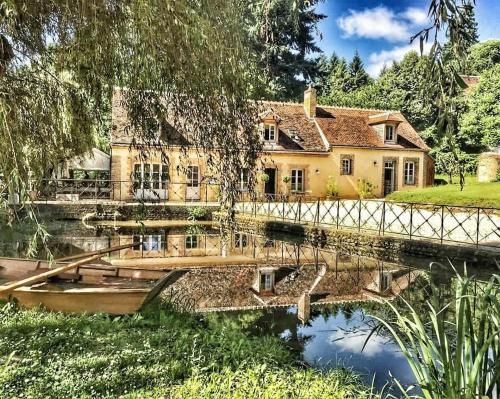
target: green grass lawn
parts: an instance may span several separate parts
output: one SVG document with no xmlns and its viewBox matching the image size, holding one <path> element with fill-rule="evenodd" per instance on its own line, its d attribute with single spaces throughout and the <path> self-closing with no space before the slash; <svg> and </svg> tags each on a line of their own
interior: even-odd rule
<svg viewBox="0 0 500 399">
<path fill-rule="evenodd" d="M 500 208 L 500 182 L 484 183 L 478 183 L 475 176 L 467 176 L 464 190 L 460 192 L 460 186 L 458 183 L 458 177 L 454 177 L 453 184 L 449 184 L 441 186 L 436 186 L 408 191 L 401 191 L 395 192 L 386 197 L 388 200 L 402 202 L 427 203 L 466 206 L 491 207 Z M 435 176 L 438 178 L 445 178 L 442 176 Z"/>
<path fill-rule="evenodd" d="M 103 315 L 86 315 L 72 316 L 40 310 L 19 310 L 10 305 L 0 305 L 0 398 L 170 398 L 174 399 L 205 398 L 280 398 L 321 398 L 340 399 L 369 397 L 367 390 L 360 381 L 360 377 L 343 368 L 322 372 L 301 366 L 296 353 L 287 347 L 284 341 L 269 336 L 251 337 L 242 328 L 253 321 L 244 316 L 236 320 L 210 315 L 202 316 L 178 312 L 167 305 L 151 306 L 141 313 L 133 316 L 115 317 Z"/>
</svg>

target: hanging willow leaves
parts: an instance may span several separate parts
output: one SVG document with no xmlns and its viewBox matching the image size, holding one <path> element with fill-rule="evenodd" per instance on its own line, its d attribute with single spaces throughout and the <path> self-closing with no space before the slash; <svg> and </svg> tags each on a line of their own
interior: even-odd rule
<svg viewBox="0 0 500 399">
<path fill-rule="evenodd" d="M 254 75 L 253 56 L 247 49 L 240 9 L 247 3 L 239 0 L 55 0 L 8 0 L 0 3 L 0 169 L 10 191 L 26 193 L 19 185 L 25 185 L 29 178 L 38 180 L 47 175 L 62 160 L 90 149 L 95 143 L 98 129 L 110 129 L 109 120 L 102 110 L 108 106 L 114 87 L 125 88 L 124 104 L 128 112 L 130 127 L 145 149 L 154 142 L 160 128 L 168 123 L 190 139 L 193 147 L 207 154 L 207 163 L 221 184 L 223 205 L 230 209 L 234 203 L 241 167 L 254 168 L 260 145 L 256 135 L 253 104 L 247 100 L 249 87 Z"/>
<path fill-rule="evenodd" d="M 425 43 L 432 39 L 432 44 L 429 55 L 431 61 L 426 80 L 428 84 L 425 88 L 426 93 L 434 93 L 431 97 L 435 99 L 435 104 L 438 109 L 437 124 L 437 132 L 440 139 L 446 138 L 456 163 L 459 167 L 460 183 L 462 191 L 465 183 L 463 166 L 460 160 L 458 148 L 455 141 L 459 126 L 459 116 L 463 103 L 462 92 L 465 87 L 459 74 L 466 71 L 466 57 L 471 46 L 477 39 L 477 32 L 471 27 L 474 23 L 474 15 L 472 11 L 475 5 L 475 0 L 431 0 L 428 14 L 432 22 L 431 26 L 424 29 L 411 39 L 412 41 L 418 38 L 420 42 L 420 49 L 423 53 Z M 447 40 L 446 45 L 440 44 L 439 33 L 444 33 Z"/>
</svg>

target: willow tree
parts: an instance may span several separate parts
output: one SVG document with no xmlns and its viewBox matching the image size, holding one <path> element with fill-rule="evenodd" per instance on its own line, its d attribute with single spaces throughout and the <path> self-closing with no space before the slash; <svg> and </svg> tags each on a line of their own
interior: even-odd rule
<svg viewBox="0 0 500 399">
<path fill-rule="evenodd" d="M 248 88 L 253 76 L 253 55 L 247 50 L 244 24 L 240 10 L 246 3 L 241 0 L 4 0 L 0 4 L 0 170 L 6 185 L 25 195 L 27 179 L 40 179 L 62 159 L 85 152 L 94 144 L 96 131 L 106 117 L 102 111 L 115 87 L 126 88 L 124 102 L 129 118 L 131 130 L 145 146 L 154 143 L 160 130 L 167 125 L 174 126 L 181 134 L 189 136 L 193 145 L 208 155 L 207 162 L 221 184 L 222 202 L 226 208 L 233 208 L 240 167 L 254 168 L 259 142 L 256 136 L 253 105 L 247 100 Z"/>
<path fill-rule="evenodd" d="M 431 0 L 428 14 L 432 24 L 417 34 L 412 40 L 419 38 L 422 53 L 425 41 L 433 40 L 429 55 L 430 62 L 425 81 L 427 82 L 423 90 L 428 96 L 430 92 L 438 111 L 436 127 L 438 139 L 445 139 L 450 146 L 451 152 L 459 170 L 461 191 L 465 183 L 463 166 L 460 157 L 460 152 L 456 142 L 459 126 L 459 117 L 463 107 L 463 94 L 464 84 L 459 74 L 467 70 L 466 62 L 469 49 L 477 40 L 477 32 L 475 26 L 473 9 L 475 5 L 475 0 Z M 444 45 L 440 42 L 439 37 L 440 33 L 444 33 L 448 42 Z"/>
</svg>

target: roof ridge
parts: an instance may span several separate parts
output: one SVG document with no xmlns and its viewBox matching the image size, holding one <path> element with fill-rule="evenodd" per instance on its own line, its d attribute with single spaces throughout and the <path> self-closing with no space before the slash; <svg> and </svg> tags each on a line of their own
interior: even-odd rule
<svg viewBox="0 0 500 399">
<path fill-rule="evenodd" d="M 317 107 L 322 108 L 331 108 L 351 110 L 372 111 L 388 112 L 392 112 L 401 113 L 401 111 L 399 110 L 388 109 L 374 108 L 349 107 L 344 106 L 328 105 L 317 104 Z M 263 103 L 270 104 L 284 105 L 288 105 L 303 106 L 303 103 L 297 102 L 291 102 L 271 100 L 259 100 Z"/>
</svg>

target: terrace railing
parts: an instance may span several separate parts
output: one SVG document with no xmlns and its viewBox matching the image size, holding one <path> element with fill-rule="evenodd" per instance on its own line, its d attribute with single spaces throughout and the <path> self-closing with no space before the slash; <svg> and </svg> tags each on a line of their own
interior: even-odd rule
<svg viewBox="0 0 500 399">
<path fill-rule="evenodd" d="M 168 181 L 158 182 L 148 181 L 141 182 L 129 180 L 120 181 L 104 179 L 47 179 L 30 183 L 31 190 L 29 194 L 33 201 L 108 201 L 131 202 L 159 203 L 178 202 L 216 202 L 219 188 L 217 184 L 208 180 L 197 183 L 175 182 Z"/>
<path fill-rule="evenodd" d="M 303 195 L 274 195 L 256 196 L 244 195 L 235 209 L 239 213 L 296 223 L 333 227 L 337 229 L 348 229 L 360 231 L 368 231 L 381 235 L 397 235 L 412 239 L 423 239 L 436 241 L 442 243 L 456 243 L 480 246 L 500 247 L 500 209 L 476 207 L 392 202 L 383 200 L 351 200 L 315 198 Z"/>
</svg>

